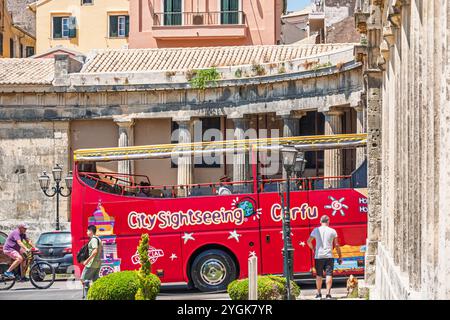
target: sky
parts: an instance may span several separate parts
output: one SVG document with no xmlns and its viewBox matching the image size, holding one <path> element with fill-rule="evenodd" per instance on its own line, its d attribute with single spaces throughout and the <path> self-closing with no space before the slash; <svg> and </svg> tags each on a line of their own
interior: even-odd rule
<svg viewBox="0 0 450 320">
<path fill-rule="evenodd" d="M 311 3 L 311 0 L 288 0 L 288 11 L 295 11 L 303 9 L 305 6 Z"/>
</svg>

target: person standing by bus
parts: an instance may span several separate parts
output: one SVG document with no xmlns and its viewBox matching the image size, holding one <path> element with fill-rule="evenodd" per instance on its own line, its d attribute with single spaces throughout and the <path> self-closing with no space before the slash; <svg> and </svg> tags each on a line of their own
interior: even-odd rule
<svg viewBox="0 0 450 320">
<path fill-rule="evenodd" d="M 334 261 L 332 254 L 333 250 L 333 244 L 336 249 L 338 254 L 338 263 L 342 265 L 342 256 L 339 244 L 336 230 L 329 227 L 329 218 L 327 215 L 323 215 L 320 220 L 321 226 L 314 229 L 307 241 L 308 246 L 314 253 L 315 261 L 317 294 L 315 298 L 318 299 L 322 298 L 321 292 L 324 270 L 326 275 L 326 299 L 332 299 L 331 293 Z M 312 243 L 314 239 L 316 243 L 315 248 Z"/>
<path fill-rule="evenodd" d="M 89 238 L 88 249 L 88 258 L 81 263 L 85 266 L 81 275 L 81 279 L 83 286 L 83 297 L 86 297 L 90 284 L 98 279 L 101 265 L 102 246 L 102 242 L 96 235 L 97 230 L 95 225 L 89 225 L 87 229 L 87 234 Z"/>
</svg>

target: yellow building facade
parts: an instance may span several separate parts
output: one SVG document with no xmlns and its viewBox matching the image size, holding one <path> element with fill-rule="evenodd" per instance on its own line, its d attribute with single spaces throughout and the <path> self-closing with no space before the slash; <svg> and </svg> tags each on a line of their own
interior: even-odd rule
<svg viewBox="0 0 450 320">
<path fill-rule="evenodd" d="M 0 0 L 0 58 L 20 58 L 34 55 L 35 51 L 36 40 L 34 36 L 22 28 L 14 24 L 13 20 L 8 10 L 6 0 Z"/>
<path fill-rule="evenodd" d="M 120 48 L 126 48 L 128 44 L 129 22 L 129 0 L 40 0 L 33 3 L 29 6 L 36 14 L 37 54 L 40 54 L 52 48 L 59 47 L 63 47 L 75 50 L 82 53 L 86 53 L 93 49 Z"/>
</svg>

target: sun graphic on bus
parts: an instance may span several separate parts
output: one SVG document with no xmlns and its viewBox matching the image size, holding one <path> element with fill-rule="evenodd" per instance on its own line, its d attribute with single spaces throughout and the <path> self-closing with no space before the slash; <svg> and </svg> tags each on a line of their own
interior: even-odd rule
<svg viewBox="0 0 450 320">
<path fill-rule="evenodd" d="M 338 212 L 342 215 L 340 216 L 345 216 L 345 212 L 344 209 L 348 209 L 348 206 L 342 202 L 346 199 L 344 197 L 338 200 L 337 200 L 331 196 L 327 197 L 332 201 L 330 205 L 325 205 L 324 208 L 333 210 L 332 215 L 333 217 Z"/>
<path fill-rule="evenodd" d="M 244 213 L 245 221 L 249 221 L 247 220 L 251 217 L 253 217 L 253 220 L 260 219 L 261 212 L 261 208 L 256 209 L 256 202 L 251 198 L 247 197 L 240 200 L 238 196 L 233 200 L 232 205 L 232 209 L 234 209 L 238 208 L 242 209 Z"/>
</svg>

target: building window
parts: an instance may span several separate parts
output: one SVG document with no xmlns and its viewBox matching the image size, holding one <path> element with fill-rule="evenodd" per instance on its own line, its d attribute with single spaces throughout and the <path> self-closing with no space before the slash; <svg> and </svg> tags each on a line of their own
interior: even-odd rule
<svg viewBox="0 0 450 320">
<path fill-rule="evenodd" d="M 74 17 L 53 17 L 53 38 L 55 39 L 68 38 L 75 38 L 76 36 L 76 18 Z"/>
<path fill-rule="evenodd" d="M 15 47 L 14 40 L 12 39 L 10 39 L 9 44 L 10 54 L 10 58 L 14 58 L 15 56 Z"/>
<path fill-rule="evenodd" d="M 3 56 L 3 35 L 4 34 L 0 33 L 0 56 Z"/>
<path fill-rule="evenodd" d="M 182 0 L 164 0 L 164 25 L 182 25 Z"/>
<path fill-rule="evenodd" d="M 324 135 L 325 121 L 324 113 L 312 111 L 307 113 L 306 115 L 300 119 L 300 136 L 320 135 Z M 308 176 L 319 176 L 323 173 L 324 163 L 324 150 L 320 151 L 309 151 L 305 152 L 306 165 L 306 169 L 310 169 L 307 171 L 309 172 Z"/>
<path fill-rule="evenodd" d="M 24 49 L 23 44 L 20 44 L 20 58 L 23 58 Z"/>
<path fill-rule="evenodd" d="M 221 0 L 221 24 L 239 24 L 239 1 L 241 0 Z"/>
<path fill-rule="evenodd" d="M 120 37 L 128 37 L 129 33 L 129 16 L 127 15 L 110 15 L 109 18 L 110 22 L 109 23 L 109 36 L 113 38 Z"/>
<path fill-rule="evenodd" d="M 26 57 L 29 57 L 34 55 L 34 47 L 28 46 L 25 48 L 26 52 Z"/>
<path fill-rule="evenodd" d="M 92 5 L 93 4 L 93 0 L 81 0 L 81 4 L 84 5 Z"/>
</svg>

